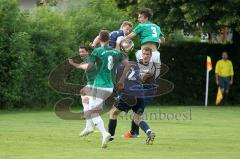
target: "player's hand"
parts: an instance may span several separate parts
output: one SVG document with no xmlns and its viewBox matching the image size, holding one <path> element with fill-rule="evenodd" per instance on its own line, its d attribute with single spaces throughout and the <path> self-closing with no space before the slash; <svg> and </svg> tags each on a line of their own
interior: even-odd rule
<svg viewBox="0 0 240 159">
<path fill-rule="evenodd" d="M 142 75 L 141 78 L 143 82 L 144 82 L 149 78 L 153 76 L 154 75 L 150 73 L 146 73 Z"/>
<path fill-rule="evenodd" d="M 233 84 L 233 80 L 231 80 L 230 83 L 231 86 Z"/>
<path fill-rule="evenodd" d="M 86 89 L 84 88 L 83 87 L 80 91 L 80 95 L 85 96 L 86 94 Z"/>
<path fill-rule="evenodd" d="M 124 83 L 120 81 L 119 81 L 116 86 L 118 91 L 122 91 L 124 88 Z"/>
<path fill-rule="evenodd" d="M 92 48 L 96 48 L 96 45 L 95 45 L 91 42 L 90 41 L 89 46 Z"/>
<path fill-rule="evenodd" d="M 73 59 L 68 59 L 69 64 L 73 65 L 74 63 Z"/>
<path fill-rule="evenodd" d="M 216 80 L 216 83 L 218 87 L 219 85 L 219 80 Z"/>
</svg>

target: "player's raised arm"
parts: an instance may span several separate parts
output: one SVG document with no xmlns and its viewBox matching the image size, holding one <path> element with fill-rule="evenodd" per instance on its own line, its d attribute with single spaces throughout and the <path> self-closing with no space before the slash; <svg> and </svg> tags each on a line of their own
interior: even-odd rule
<svg viewBox="0 0 240 159">
<path fill-rule="evenodd" d="M 98 37 L 97 35 L 92 43 L 90 43 L 90 45 L 92 48 L 96 48 L 97 44 L 100 42 L 99 38 L 99 34 Z"/>
<path fill-rule="evenodd" d="M 160 39 L 160 43 L 162 44 L 165 43 L 165 37 L 162 36 Z"/>
<path fill-rule="evenodd" d="M 131 32 L 130 34 L 125 37 L 125 39 L 131 39 L 137 35 L 135 32 Z"/>
</svg>

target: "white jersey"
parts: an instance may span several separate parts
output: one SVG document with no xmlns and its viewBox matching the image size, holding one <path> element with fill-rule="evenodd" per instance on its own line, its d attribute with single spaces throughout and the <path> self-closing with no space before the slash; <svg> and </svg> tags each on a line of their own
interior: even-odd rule
<svg viewBox="0 0 240 159">
<path fill-rule="evenodd" d="M 160 63 L 161 64 L 160 56 L 160 52 L 158 51 L 154 51 L 153 53 L 152 51 L 152 56 L 150 62 Z M 137 61 L 139 62 L 140 59 L 143 59 L 142 54 L 142 50 L 138 50 L 135 54 Z"/>
<path fill-rule="evenodd" d="M 151 56 L 150 62 L 154 62 L 156 64 L 155 79 L 159 77 L 160 73 L 161 66 L 160 53 L 159 51 L 155 51 L 153 52 L 152 53 L 152 58 Z M 142 54 L 142 50 L 139 50 L 135 53 L 136 59 L 138 62 L 142 60 L 143 60 Z"/>
</svg>

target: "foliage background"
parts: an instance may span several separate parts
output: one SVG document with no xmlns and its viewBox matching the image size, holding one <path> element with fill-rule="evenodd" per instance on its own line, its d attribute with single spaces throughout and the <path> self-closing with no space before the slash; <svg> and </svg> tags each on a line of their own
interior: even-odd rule
<svg viewBox="0 0 240 159">
<path fill-rule="evenodd" d="M 0 0 L 0 109 L 21 108 L 25 107 L 30 108 L 40 108 L 52 105 L 59 99 L 60 95 L 52 90 L 48 84 L 48 77 L 51 71 L 59 64 L 68 58 L 77 55 L 79 45 L 87 45 L 91 42 L 101 29 L 116 30 L 124 20 L 129 20 L 136 24 L 135 14 L 132 14 L 140 7 L 146 5 L 144 0 L 139 3 L 132 1 L 132 5 L 127 5 L 130 2 L 124 1 L 128 7 L 122 7 L 119 2 L 112 0 L 90 0 L 86 1 L 80 0 L 68 0 L 64 6 L 58 6 L 58 9 L 54 9 L 50 6 L 44 6 L 38 7 L 30 11 L 20 11 L 16 0 Z M 156 10 L 157 5 L 152 6 L 156 14 L 155 21 L 162 26 L 166 36 L 171 35 L 167 44 L 161 47 L 162 61 L 170 66 L 170 71 L 163 77 L 175 83 L 175 88 L 173 92 L 156 99 L 156 102 L 160 104 L 168 104 L 191 105 L 202 104 L 204 99 L 205 79 L 205 69 L 206 55 L 210 55 L 215 63 L 223 50 L 229 51 L 236 73 L 231 96 L 232 104 L 240 104 L 239 77 L 239 47 L 236 43 L 227 45 L 222 45 L 204 44 L 188 42 L 183 43 L 176 40 L 181 38 L 175 34 L 173 24 L 176 26 L 176 21 L 169 23 L 170 18 L 158 20 L 158 15 L 163 18 L 167 13 L 166 9 L 163 15 Z M 210 103 L 213 103 L 215 96 L 216 88 L 214 84 L 214 74 L 212 70 L 210 74 L 211 79 L 210 88 Z M 81 71 L 77 70 L 66 80 L 75 83 L 80 82 Z M 138 48 L 138 41 L 135 39 L 136 48 Z M 230 21 L 232 26 L 238 26 L 233 24 L 234 20 Z M 160 1 L 156 4 L 160 5 L 164 1 Z M 237 36 L 235 42 L 240 42 Z M 239 24 L 236 19 L 234 24 Z M 164 6 L 170 8 L 170 4 Z M 176 35 L 175 40 L 170 39 L 174 39 L 174 35 Z"/>
</svg>

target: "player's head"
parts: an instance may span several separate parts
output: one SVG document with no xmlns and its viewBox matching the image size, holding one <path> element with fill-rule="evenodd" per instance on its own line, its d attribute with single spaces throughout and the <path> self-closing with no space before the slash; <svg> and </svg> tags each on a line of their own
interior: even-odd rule
<svg viewBox="0 0 240 159">
<path fill-rule="evenodd" d="M 99 37 L 100 43 L 108 43 L 109 41 L 109 31 L 105 30 L 101 30 L 100 34 L 99 32 Z"/>
<path fill-rule="evenodd" d="M 84 59 L 85 57 L 89 56 L 89 52 L 87 47 L 83 46 L 80 46 L 79 49 L 79 54 L 81 59 Z"/>
<path fill-rule="evenodd" d="M 150 20 L 151 20 L 151 19 L 153 15 L 152 10 L 149 8 L 141 8 L 140 10 L 139 8 L 138 15 L 138 20 L 140 23 L 144 23 Z"/>
<path fill-rule="evenodd" d="M 152 49 L 148 47 L 144 47 L 142 50 L 143 63 L 149 63 L 151 59 L 152 55 Z"/>
<path fill-rule="evenodd" d="M 132 23 L 128 21 L 124 21 L 121 26 L 120 29 L 123 30 L 124 34 L 127 35 L 129 34 L 133 26 L 133 24 Z"/>
<path fill-rule="evenodd" d="M 228 54 L 225 50 L 222 54 L 222 58 L 223 60 L 227 60 L 228 58 Z"/>
</svg>

